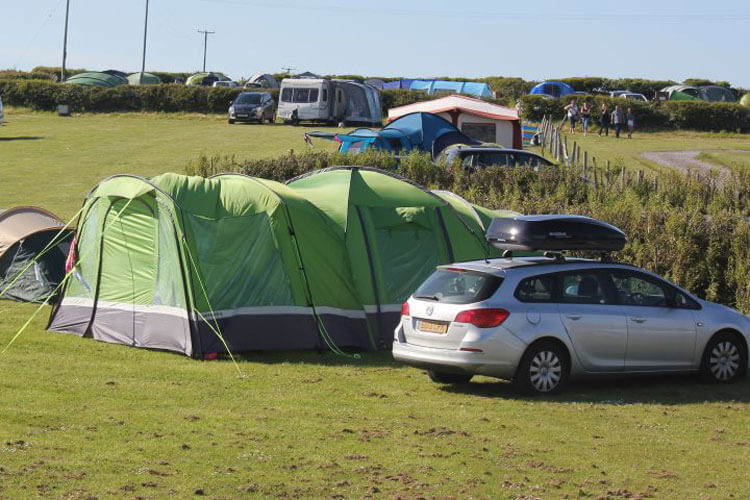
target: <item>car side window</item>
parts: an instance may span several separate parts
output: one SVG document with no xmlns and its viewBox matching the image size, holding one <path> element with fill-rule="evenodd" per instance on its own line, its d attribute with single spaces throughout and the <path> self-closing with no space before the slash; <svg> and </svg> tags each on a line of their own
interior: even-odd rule
<svg viewBox="0 0 750 500">
<path fill-rule="evenodd" d="M 666 307 L 670 304 L 668 299 L 669 295 L 668 288 L 663 284 L 648 276 L 632 272 L 622 272 L 614 271 L 611 274 L 614 287 L 620 304 L 634 306 Z"/>
<path fill-rule="evenodd" d="M 536 303 L 543 302 L 552 302 L 553 298 L 554 284 L 554 275 L 542 275 L 523 279 L 518 285 L 515 292 L 515 296 L 519 301 Z"/>
<path fill-rule="evenodd" d="M 700 304 L 680 291 L 675 290 L 674 295 L 674 303 L 675 307 L 682 309 L 686 309 L 697 310 L 701 309 Z"/>
<path fill-rule="evenodd" d="M 462 166 L 467 167 L 471 167 L 472 165 L 472 161 L 474 158 L 474 156 L 472 155 L 466 155 L 463 159 L 461 163 L 462 163 Z"/>
<path fill-rule="evenodd" d="M 565 303 L 594 304 L 608 304 L 610 302 L 605 291 L 605 286 L 601 275 L 595 272 L 589 271 L 579 271 L 561 275 L 560 302 Z"/>
</svg>

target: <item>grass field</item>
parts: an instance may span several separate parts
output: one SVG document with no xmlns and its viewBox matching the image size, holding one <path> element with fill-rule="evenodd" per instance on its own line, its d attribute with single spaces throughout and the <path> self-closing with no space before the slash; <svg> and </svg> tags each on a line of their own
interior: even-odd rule
<svg viewBox="0 0 750 500">
<path fill-rule="evenodd" d="M 304 353 L 253 354 L 240 360 L 241 378 L 229 361 L 199 362 L 173 354 L 135 349 L 45 331 L 46 309 L 0 358 L 0 498 L 284 498 L 699 498 L 744 498 L 750 493 L 750 379 L 729 387 L 700 386 L 692 377 L 575 383 L 561 396 L 540 400 L 520 398 L 505 383 L 481 377 L 465 387 L 432 384 L 422 372 L 395 364 L 387 353 L 365 354 L 360 362 L 330 354 Z M 68 217 L 77 211 L 84 194 L 101 178 L 121 171 L 147 175 L 178 170 L 201 153 L 267 156 L 302 147 L 301 129 L 277 126 L 227 126 L 222 116 L 105 115 L 64 118 L 9 109 L 7 125 L 0 129 L 0 205 L 41 204 Z M 707 134 L 656 135 L 618 142 L 616 151 L 602 139 L 588 138 L 594 147 L 628 156 L 655 148 L 738 149 L 738 138 Z M 0 351 L 35 309 L 32 305 L 0 301 Z"/>
<path fill-rule="evenodd" d="M 733 151 L 707 152 L 701 153 L 698 157 L 698 159 L 706 161 L 712 164 L 738 172 L 750 172 L 750 150 L 746 151 Z"/>
</svg>

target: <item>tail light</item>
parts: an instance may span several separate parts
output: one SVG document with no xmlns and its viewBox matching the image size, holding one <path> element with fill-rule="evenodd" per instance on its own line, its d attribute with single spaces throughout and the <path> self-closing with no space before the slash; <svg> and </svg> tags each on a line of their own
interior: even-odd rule
<svg viewBox="0 0 750 500">
<path fill-rule="evenodd" d="M 462 323 L 468 323 L 480 328 L 489 328 L 498 326 L 504 322 L 508 317 L 510 313 L 507 310 L 499 308 L 489 308 L 485 309 L 476 309 L 463 311 L 457 314 L 453 322 Z"/>
<path fill-rule="evenodd" d="M 404 316 L 408 316 L 410 315 L 410 311 L 408 302 L 404 302 L 401 307 L 401 315 Z"/>
</svg>

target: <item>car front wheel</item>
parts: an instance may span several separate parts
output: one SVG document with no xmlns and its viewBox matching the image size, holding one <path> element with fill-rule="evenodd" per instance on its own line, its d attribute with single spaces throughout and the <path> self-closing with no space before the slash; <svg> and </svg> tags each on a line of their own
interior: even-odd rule
<svg viewBox="0 0 750 500">
<path fill-rule="evenodd" d="M 730 383 L 735 382 L 744 376 L 747 365 L 747 354 L 742 344 L 736 336 L 728 333 L 724 333 L 715 336 L 708 344 L 705 349 L 701 369 L 701 374 L 703 379 L 708 382 L 715 383 Z"/>
<path fill-rule="evenodd" d="M 551 394 L 557 392 L 564 386 L 567 380 L 569 368 L 566 354 L 563 348 L 555 342 L 542 341 L 532 345 L 524 355 L 513 379 L 513 384 L 519 393 L 532 395 Z"/>
<path fill-rule="evenodd" d="M 451 373 L 437 372 L 432 370 L 428 370 L 427 373 L 430 379 L 434 382 L 444 384 L 463 384 L 467 383 L 472 379 L 473 375 L 469 374 L 455 374 Z"/>
</svg>

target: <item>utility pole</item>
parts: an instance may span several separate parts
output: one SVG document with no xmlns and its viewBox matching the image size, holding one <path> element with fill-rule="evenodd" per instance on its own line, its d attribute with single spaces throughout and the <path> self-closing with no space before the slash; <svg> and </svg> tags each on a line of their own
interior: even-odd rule
<svg viewBox="0 0 750 500">
<path fill-rule="evenodd" d="M 205 30 L 196 30 L 200 33 L 204 34 L 204 41 L 203 62 L 203 70 L 201 71 L 205 72 L 206 70 L 206 60 L 207 42 L 207 38 L 209 34 L 213 34 L 216 32 L 214 31 L 210 31 L 203 29 Z"/>
<path fill-rule="evenodd" d="M 295 71 L 296 69 L 297 68 L 289 67 L 282 67 L 281 70 L 285 73 L 291 76 L 292 75 L 292 71 Z"/>
<path fill-rule="evenodd" d="M 67 42 L 68 24 L 69 10 L 70 0 L 66 0 L 66 9 L 64 27 L 64 35 L 63 50 L 61 70 L 61 82 L 65 81 L 66 58 L 67 52 Z"/>
<path fill-rule="evenodd" d="M 145 71 L 146 46 L 147 34 L 148 18 L 149 0 L 146 0 L 146 6 L 144 26 L 143 50 L 142 63 L 141 74 L 139 78 L 139 83 L 142 83 L 143 75 Z"/>
</svg>

